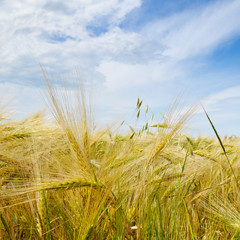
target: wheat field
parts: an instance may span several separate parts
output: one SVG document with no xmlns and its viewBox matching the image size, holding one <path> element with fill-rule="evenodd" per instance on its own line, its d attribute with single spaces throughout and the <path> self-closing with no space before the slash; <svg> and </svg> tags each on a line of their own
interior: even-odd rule
<svg viewBox="0 0 240 240">
<path fill-rule="evenodd" d="M 206 117 L 216 134 L 216 138 L 204 137 L 190 137 L 181 133 L 193 111 L 189 110 L 174 117 L 174 106 L 160 124 L 153 124 L 152 118 L 139 129 L 130 126 L 128 134 L 115 133 L 111 128 L 99 129 L 95 127 L 90 107 L 85 97 L 84 91 L 80 91 L 75 110 L 64 96 L 60 102 L 55 90 L 48 84 L 48 99 L 56 124 L 50 124 L 40 112 L 22 121 L 10 121 L 1 114 L 0 135 L 0 239 L 125 239 L 240 239 L 240 210 L 239 206 L 240 196 L 240 138 L 234 137 L 221 139 L 206 112 Z M 138 98 L 136 116 L 149 113 L 148 107 L 143 110 L 142 102 Z"/>
</svg>

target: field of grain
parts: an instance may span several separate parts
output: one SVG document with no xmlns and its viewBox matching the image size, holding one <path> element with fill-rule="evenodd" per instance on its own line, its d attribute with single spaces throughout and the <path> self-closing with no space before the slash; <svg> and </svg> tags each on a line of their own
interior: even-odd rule
<svg viewBox="0 0 240 240">
<path fill-rule="evenodd" d="M 119 135 L 110 128 L 97 129 L 93 123 L 89 107 L 85 100 L 83 92 L 79 95 L 77 107 L 74 111 L 64 98 L 65 104 L 59 102 L 53 89 L 49 87 L 49 100 L 57 124 L 50 124 L 40 113 L 19 122 L 8 121 L 2 113 L 0 127 L 0 239 L 144 239 L 240 239 L 240 210 L 239 206 L 240 196 L 240 139 L 236 137 L 220 139 L 216 131 L 216 138 L 193 138 L 183 135 L 181 131 L 191 114 L 191 110 L 173 119 L 171 110 L 161 123 L 153 125 L 151 119 L 139 129 L 129 127 L 129 134 Z M 141 113 L 142 102 L 138 100 L 136 114 L 138 118 Z M 144 109 L 145 115 L 149 109 Z"/>
</svg>

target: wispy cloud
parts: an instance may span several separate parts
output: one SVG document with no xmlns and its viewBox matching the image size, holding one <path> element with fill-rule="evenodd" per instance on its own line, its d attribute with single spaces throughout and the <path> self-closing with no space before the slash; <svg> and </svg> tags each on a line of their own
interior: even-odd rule
<svg viewBox="0 0 240 240">
<path fill-rule="evenodd" d="M 169 62 L 165 62 L 151 61 L 144 64 L 134 64 L 112 61 L 102 61 L 97 69 L 101 73 L 105 76 L 105 84 L 108 90 L 112 91 L 113 90 L 121 89 L 138 86 L 139 87 L 143 87 L 152 83 L 160 83 L 180 75 L 182 71 L 176 67 L 173 63 Z M 174 70 L 171 75 L 169 74 L 173 68 Z"/>
<path fill-rule="evenodd" d="M 198 9 L 191 9 L 150 23 L 144 28 L 143 33 L 149 36 L 153 39 L 158 39 L 166 47 L 162 52 L 163 55 L 179 60 L 186 59 L 188 58 L 210 53 L 214 50 L 221 44 L 235 36 L 239 36 L 240 32 L 240 25 L 238 24 L 240 20 L 240 2 L 237 0 L 231 0 L 227 1 L 214 1 L 208 5 L 202 6 Z"/>
<path fill-rule="evenodd" d="M 232 39 L 240 35 L 240 26 L 238 23 L 240 20 L 240 1 L 215 1 L 210 4 L 202 6 L 198 9 L 192 9 L 177 13 L 162 19 L 146 24 L 138 34 L 142 37 L 139 39 L 140 48 L 144 49 L 145 57 L 141 56 L 135 55 L 135 63 L 129 63 L 122 61 L 117 63 L 117 61 L 102 61 L 97 69 L 106 77 L 106 86 L 112 89 L 115 87 L 118 88 L 141 84 L 146 84 L 150 82 L 157 82 L 159 83 L 173 79 L 181 79 L 189 72 L 191 68 L 195 67 L 194 63 L 186 60 L 193 58 L 197 61 L 197 59 L 210 54 L 227 41 Z M 135 45 L 135 50 L 133 47 L 132 52 L 139 50 L 139 46 Z M 154 50 L 148 46 L 155 46 Z M 142 58 L 146 61 L 141 63 Z"/>
<path fill-rule="evenodd" d="M 240 100 L 240 86 L 236 86 L 234 87 L 228 88 L 211 95 L 207 98 L 203 100 L 204 104 L 208 107 L 209 110 L 213 110 L 217 108 L 220 110 L 227 110 L 223 108 L 225 108 L 227 104 L 226 105 L 226 100 L 231 102 L 233 99 L 233 101 Z M 225 102 L 225 104 L 222 103 Z M 221 107 L 222 105 L 222 109 Z M 229 109 L 229 106 L 228 107 Z"/>
</svg>

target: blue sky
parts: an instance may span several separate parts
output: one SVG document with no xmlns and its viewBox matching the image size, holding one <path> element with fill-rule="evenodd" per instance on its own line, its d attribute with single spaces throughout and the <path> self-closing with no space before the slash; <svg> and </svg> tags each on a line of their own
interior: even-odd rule
<svg viewBox="0 0 240 240">
<path fill-rule="evenodd" d="M 96 120 L 101 123 L 111 123 L 114 119 L 131 121 L 135 116 L 135 105 L 138 97 L 144 100 L 144 104 L 148 104 L 156 116 L 164 112 L 178 95 L 183 93 L 183 101 L 187 104 L 202 103 L 205 107 L 221 135 L 240 135 L 240 67 L 240 0 L 129 0 L 72 0 L 66 1 L 54 0 L 50 1 L 44 0 L 1 1 L 0 16 L 0 97 L 1 103 L 16 111 L 15 117 L 20 118 L 46 108 L 42 95 L 43 79 L 39 63 L 44 65 L 54 83 L 59 84 L 62 77 L 71 84 L 72 79 L 76 78 L 76 69 L 81 79 L 93 83 L 95 99 Z M 213 134 L 209 124 L 200 107 L 194 115 L 188 126 L 188 132 L 195 135 L 200 134 Z"/>
</svg>

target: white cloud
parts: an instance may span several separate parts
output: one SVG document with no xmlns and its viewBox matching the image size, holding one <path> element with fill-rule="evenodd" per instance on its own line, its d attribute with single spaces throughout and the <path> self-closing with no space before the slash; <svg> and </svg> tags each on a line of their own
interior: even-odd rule
<svg viewBox="0 0 240 240">
<path fill-rule="evenodd" d="M 129 54 L 135 47 L 140 45 L 140 37 L 136 32 L 128 33 L 118 28 L 118 25 L 131 10 L 141 5 L 140 0 L 105 0 L 79 1 L 73 0 L 65 2 L 57 0 L 51 2 L 39 0 L 32 1 L 28 0 L 19 1 L 15 0 L 11 1 L 5 1 L 0 8 L 0 33 L 1 37 L 0 42 L 0 73 L 1 81 L 9 81 L 21 83 L 31 78 L 39 81 L 39 73 L 40 71 L 39 62 L 46 66 L 48 71 L 60 74 L 69 71 L 74 71 L 75 67 L 80 68 L 87 79 L 91 78 L 95 78 L 95 68 L 103 58 L 113 58 L 120 55 Z M 109 25 L 108 31 L 104 34 L 97 37 L 91 37 L 91 33 L 87 29 L 88 26 L 104 27 L 105 24 Z"/>
<path fill-rule="evenodd" d="M 87 26 L 100 23 L 102 17 L 106 17 L 108 23 L 112 25 L 113 30 L 111 32 L 116 34 L 115 28 L 118 22 L 122 20 L 132 9 L 140 6 L 140 0 L 129 0 L 121 1 L 117 0 L 87 1 L 75 1 L 73 0 L 65 2 L 59 1 L 38 1 L 40 0 L 31 1 L 23 0 L 21 2 L 15 0 L 4 2 L 0 10 L 0 19 L 1 47 L 1 57 L 5 63 L 11 63 L 15 59 L 24 55 L 29 55 L 33 57 L 42 58 L 51 51 L 57 52 L 60 51 L 70 54 L 74 53 L 81 45 L 88 50 L 91 45 L 95 46 L 87 30 Z M 60 38 L 65 38 L 66 42 L 56 41 Z M 98 50 L 100 45 L 103 41 L 99 38 Z M 122 33 L 119 30 L 120 38 Z M 78 44 L 80 40 L 82 43 Z M 109 42 L 107 40 L 105 44 Z M 86 43 L 91 42 L 91 44 Z"/>
<path fill-rule="evenodd" d="M 177 69 L 174 62 L 168 62 L 170 61 L 160 63 L 157 61 L 151 61 L 147 63 L 143 64 L 129 64 L 121 62 L 111 61 L 102 61 L 99 66 L 97 70 L 104 75 L 106 80 L 105 84 L 107 88 L 111 91 L 124 88 L 147 85 L 154 82 L 163 82 L 170 79 L 180 75 L 181 74 L 179 69 Z M 171 69 L 176 69 L 170 76 Z"/>
</svg>

